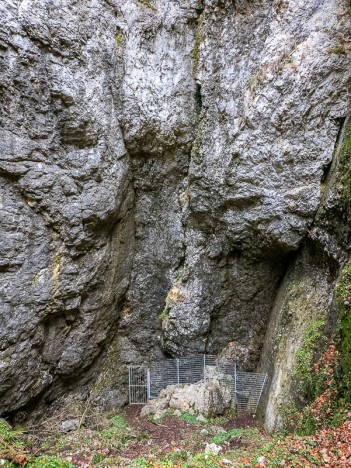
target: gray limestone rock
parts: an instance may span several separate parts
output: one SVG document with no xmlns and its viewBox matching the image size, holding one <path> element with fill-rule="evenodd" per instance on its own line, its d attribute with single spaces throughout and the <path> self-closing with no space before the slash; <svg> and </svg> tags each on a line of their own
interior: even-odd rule
<svg viewBox="0 0 351 468">
<path fill-rule="evenodd" d="M 285 276 L 297 261 L 304 262 L 311 276 L 326 275 L 323 265 L 313 260 L 313 246 L 323 244 L 337 272 L 344 258 L 345 244 L 334 243 L 326 219 L 333 219 L 332 196 L 327 203 L 323 223 L 318 221 L 324 186 L 342 123 L 348 111 L 351 58 L 344 45 L 350 31 L 350 17 L 343 0 L 291 0 L 285 3 L 268 0 L 153 0 L 146 2 L 139 0 L 2 0 L 0 10 L 0 414 L 13 414 L 20 409 L 51 408 L 69 395 L 84 399 L 90 392 L 99 410 L 118 409 L 127 401 L 127 365 L 193 353 L 220 353 L 246 371 L 255 369 L 261 357 L 269 361 L 271 337 Z M 330 305 L 335 274 L 326 279 L 325 299 Z M 301 253 L 308 238 L 311 252 Z M 340 229 L 340 217 L 331 225 Z"/>
<path fill-rule="evenodd" d="M 161 391 L 157 399 L 150 400 L 142 409 L 141 414 L 143 416 L 154 414 L 156 418 L 160 417 L 169 409 L 181 412 L 200 415 L 196 419 L 201 422 L 206 422 L 205 417 L 213 417 L 224 414 L 232 406 L 232 397 L 230 387 L 221 381 L 214 378 L 210 379 L 200 381 L 194 384 L 186 385 L 170 385 L 165 389 Z"/>
<path fill-rule="evenodd" d="M 60 427 L 60 431 L 64 432 L 65 433 L 71 432 L 76 430 L 79 428 L 80 420 L 78 419 L 69 419 L 71 420 L 66 420 L 61 423 Z"/>
</svg>

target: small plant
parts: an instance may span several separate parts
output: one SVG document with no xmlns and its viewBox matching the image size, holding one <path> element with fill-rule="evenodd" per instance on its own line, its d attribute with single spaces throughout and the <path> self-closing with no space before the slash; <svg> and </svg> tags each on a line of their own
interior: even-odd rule
<svg viewBox="0 0 351 468">
<path fill-rule="evenodd" d="M 217 434 L 211 439 L 210 443 L 220 444 L 232 437 L 238 436 L 242 434 L 243 431 L 240 429 L 231 429 L 231 430 L 221 433 Z"/>
<path fill-rule="evenodd" d="M 344 55 L 351 52 L 351 44 L 346 44 L 346 43 L 344 44 L 338 44 L 338 45 L 334 47 L 329 49 L 328 52 L 329 54 Z"/>
<path fill-rule="evenodd" d="M 60 268 L 61 256 L 59 255 L 55 255 L 54 260 L 54 268 L 58 268 L 58 269 Z"/>
<path fill-rule="evenodd" d="M 166 454 L 158 463 L 157 466 L 163 467 L 167 467 L 171 468 L 177 466 L 183 466 L 183 461 L 187 460 L 188 456 L 187 452 L 184 450 L 176 450 Z"/>
<path fill-rule="evenodd" d="M 54 456 L 43 456 L 35 459 L 35 461 L 25 466 L 28 466 L 28 468 L 74 468 L 73 464 L 58 457 Z"/>
<path fill-rule="evenodd" d="M 221 466 L 220 461 L 220 457 L 203 453 L 199 453 L 194 456 L 190 458 L 187 462 L 183 464 L 183 467 L 190 468 L 196 468 L 209 467 L 213 468 L 216 467 Z"/>
<path fill-rule="evenodd" d="M 201 422 L 197 420 L 197 415 L 193 415 L 187 412 L 183 412 L 179 417 L 181 419 L 190 424 L 197 425 L 202 424 Z"/>
<path fill-rule="evenodd" d="M 118 33 L 115 38 L 116 40 L 116 44 L 118 48 L 122 48 L 124 46 L 125 42 L 126 39 L 124 34 L 122 33 Z"/>
<path fill-rule="evenodd" d="M 126 430 L 127 426 L 124 415 L 122 414 L 118 414 L 111 419 L 112 427 L 118 430 L 122 431 Z"/>
<path fill-rule="evenodd" d="M 12 429 L 12 427 L 4 419 L 0 419 L 0 458 L 4 457 L 16 463 L 22 463 L 26 461 L 26 457 L 23 452 L 25 447 L 24 441 L 22 439 L 23 434 L 22 431 Z"/>
<path fill-rule="evenodd" d="M 38 283 L 39 282 L 41 278 L 41 274 L 39 273 L 35 275 L 33 279 L 31 284 L 34 285 Z"/>
<path fill-rule="evenodd" d="M 176 279 L 176 281 L 180 281 L 178 282 L 182 281 L 183 276 L 183 272 L 181 271 L 180 270 L 177 274 Z"/>
<path fill-rule="evenodd" d="M 93 464 L 97 464 L 104 460 L 105 456 L 103 453 L 95 452 L 93 456 L 92 461 Z"/>
<path fill-rule="evenodd" d="M 169 313 L 169 309 L 166 307 L 161 313 L 158 317 L 158 319 L 161 323 L 167 318 Z"/>
<path fill-rule="evenodd" d="M 16 433 L 11 427 L 9 423 L 8 424 L 6 420 L 0 418 L 0 443 L 16 443 L 18 440 L 18 434 L 20 434 L 21 433 Z"/>
<path fill-rule="evenodd" d="M 152 464 L 144 457 L 139 457 L 132 462 L 131 466 L 139 468 L 147 468 L 152 467 Z"/>
<path fill-rule="evenodd" d="M 101 432 L 101 438 L 102 446 L 107 447 L 113 446 L 115 449 L 119 449 L 128 444 L 133 440 L 134 440 L 134 436 L 128 428 L 123 414 L 119 414 L 110 419 L 110 427 L 106 429 Z"/>
</svg>

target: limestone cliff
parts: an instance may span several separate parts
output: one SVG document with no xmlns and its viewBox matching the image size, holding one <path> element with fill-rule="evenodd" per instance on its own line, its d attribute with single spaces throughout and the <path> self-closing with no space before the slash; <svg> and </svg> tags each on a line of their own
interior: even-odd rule
<svg viewBox="0 0 351 468">
<path fill-rule="evenodd" d="M 67 396 L 83 398 L 92 390 L 100 408 L 119 408 L 126 400 L 125 365 L 162 357 L 197 352 L 221 353 L 235 357 L 244 369 L 268 369 L 272 384 L 267 413 L 270 428 L 276 423 L 280 395 L 289 388 L 288 375 L 308 308 L 328 318 L 331 328 L 336 325 L 332 294 L 337 275 L 346 258 L 349 232 L 339 200 L 338 171 L 329 172 L 349 109 L 351 66 L 350 43 L 350 3 L 345 0 L 2 0 L 0 7 L 0 235 L 0 415 L 47 405 Z M 289 366 L 276 351 L 278 334 L 284 335 Z M 284 318 L 291 307 L 295 318 L 286 333 Z"/>
</svg>

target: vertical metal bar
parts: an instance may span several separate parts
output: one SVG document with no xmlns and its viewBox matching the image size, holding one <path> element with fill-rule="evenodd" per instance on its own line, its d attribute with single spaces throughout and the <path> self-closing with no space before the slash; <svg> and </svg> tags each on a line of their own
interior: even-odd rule
<svg viewBox="0 0 351 468">
<path fill-rule="evenodd" d="M 177 380 L 177 384 L 181 383 L 180 382 L 179 371 L 179 359 L 176 359 L 176 364 Z"/>
<path fill-rule="evenodd" d="M 261 391 L 260 391 L 258 399 L 256 405 L 255 409 L 255 413 L 256 413 L 258 405 L 259 405 L 259 403 L 263 390 L 267 377 L 267 374 L 265 374 L 264 380 L 262 385 L 261 387 Z"/>
<path fill-rule="evenodd" d="M 237 404 L 237 378 L 236 363 L 234 363 L 234 387 L 235 401 Z"/>
<path fill-rule="evenodd" d="M 129 404 L 131 404 L 132 403 L 131 398 L 131 369 L 130 367 L 128 368 L 129 374 L 129 381 L 128 379 L 129 383 L 128 388 L 129 400 Z"/>
<path fill-rule="evenodd" d="M 203 374 L 205 380 L 206 374 L 206 356 L 204 353 L 203 358 Z"/>
<path fill-rule="evenodd" d="M 147 377 L 146 375 L 147 379 L 147 401 L 149 401 L 150 397 L 150 371 L 148 367 L 147 370 Z"/>
</svg>

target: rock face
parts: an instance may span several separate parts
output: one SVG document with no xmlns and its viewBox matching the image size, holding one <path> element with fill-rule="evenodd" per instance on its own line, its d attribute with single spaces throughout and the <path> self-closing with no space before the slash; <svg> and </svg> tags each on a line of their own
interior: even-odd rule
<svg viewBox="0 0 351 468">
<path fill-rule="evenodd" d="M 234 357 L 245 371 L 274 363 L 274 341 L 288 296 L 289 281 L 302 281 L 302 289 L 310 298 L 319 284 L 321 313 L 328 315 L 333 299 L 333 286 L 345 256 L 347 229 L 333 212 L 333 200 L 338 198 L 338 180 L 331 180 L 326 196 L 324 186 L 347 111 L 351 58 L 346 39 L 350 32 L 350 15 L 346 0 L 188 0 L 181 2 L 174 0 L 2 0 L 0 12 L 0 414 L 12 414 L 20 410 L 46 406 L 70 394 L 83 399 L 90 390 L 101 408 L 119 408 L 126 400 L 126 365 L 171 355 L 210 352 Z M 277 396 L 283 387 L 274 383 Z M 344 231 L 335 241 L 334 231 Z"/>
<path fill-rule="evenodd" d="M 323 185 L 323 193 L 320 205 L 311 227 L 302 245 L 291 263 L 277 294 L 260 361 L 261 370 L 268 373 L 271 384 L 264 394 L 264 406 L 266 426 L 269 430 L 280 429 L 283 423 L 281 416 L 282 410 L 292 399 L 300 403 L 304 396 L 295 390 L 294 373 L 296 354 L 302 345 L 306 331 L 318 327 L 328 337 L 335 333 L 338 316 L 338 310 L 335 304 L 335 287 L 340 269 L 349 256 L 350 236 L 349 206 L 350 200 L 345 197 L 345 186 L 342 190 L 342 181 L 345 176 L 345 144 L 351 137 L 350 116 L 343 125 L 338 142 L 332 167 L 328 176 Z"/>
<path fill-rule="evenodd" d="M 152 414 L 159 419 L 168 410 L 180 411 L 180 413 L 189 412 L 201 415 L 207 417 L 214 417 L 223 414 L 232 407 L 232 399 L 230 386 L 217 379 L 204 380 L 190 385 L 171 385 L 161 391 L 157 399 L 151 400 L 144 406 L 141 412 L 142 417 Z"/>
</svg>

